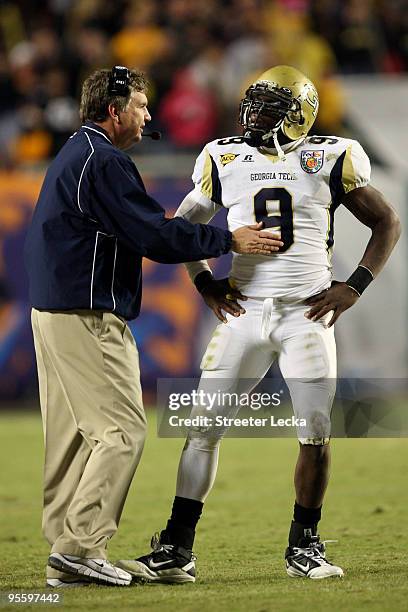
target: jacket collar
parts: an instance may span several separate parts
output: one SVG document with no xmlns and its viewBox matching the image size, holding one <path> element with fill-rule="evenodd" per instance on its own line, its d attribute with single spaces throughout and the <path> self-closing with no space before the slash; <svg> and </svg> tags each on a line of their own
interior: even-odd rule
<svg viewBox="0 0 408 612">
<path fill-rule="evenodd" d="M 98 134 L 105 139 L 111 144 L 113 145 L 113 144 L 106 130 L 91 121 L 87 120 L 80 128 L 86 131 L 91 131 L 92 133 L 96 133 Z"/>
</svg>

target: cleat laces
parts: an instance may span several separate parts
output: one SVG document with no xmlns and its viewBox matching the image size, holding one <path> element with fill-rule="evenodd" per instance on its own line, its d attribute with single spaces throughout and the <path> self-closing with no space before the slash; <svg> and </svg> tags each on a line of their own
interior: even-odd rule
<svg viewBox="0 0 408 612">
<path fill-rule="evenodd" d="M 160 540 L 160 535 L 157 531 L 152 537 L 150 543 L 153 553 L 164 552 L 169 553 L 176 552 L 174 545 L 170 544 L 163 544 Z M 196 561 L 197 557 L 191 552 L 191 556 L 190 561 Z"/>
<path fill-rule="evenodd" d="M 330 565 L 334 565 L 326 559 L 325 554 L 325 544 L 330 543 L 337 543 L 339 540 L 325 540 L 321 542 L 317 540 L 310 543 L 308 547 L 303 548 L 297 547 L 293 547 L 295 554 L 301 554 L 306 557 L 310 558 L 321 565 L 322 563 L 326 563 Z"/>
</svg>

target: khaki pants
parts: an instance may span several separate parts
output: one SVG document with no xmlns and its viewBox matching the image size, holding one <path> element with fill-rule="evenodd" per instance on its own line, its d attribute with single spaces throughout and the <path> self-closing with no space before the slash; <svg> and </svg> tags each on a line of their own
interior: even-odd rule
<svg viewBox="0 0 408 612">
<path fill-rule="evenodd" d="M 43 312 L 32 309 L 32 323 L 37 361 L 45 447 L 43 531 L 53 551 L 91 558 L 106 558 L 106 543 L 116 532 L 127 493 L 142 452 L 146 433 L 146 420 L 142 403 L 138 354 L 133 337 L 125 322 L 113 314 L 90 311 L 58 312 Z"/>
</svg>

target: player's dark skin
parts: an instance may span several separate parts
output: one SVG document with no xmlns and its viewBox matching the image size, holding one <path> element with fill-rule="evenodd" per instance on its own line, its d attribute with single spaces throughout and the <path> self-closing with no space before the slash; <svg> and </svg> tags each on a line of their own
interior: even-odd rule
<svg viewBox="0 0 408 612">
<path fill-rule="evenodd" d="M 371 229 L 372 233 L 360 264 L 372 271 L 374 279 L 384 266 L 401 234 L 401 224 L 395 211 L 386 201 L 381 193 L 370 185 L 353 190 L 345 196 L 343 203 L 350 212 L 362 223 Z M 297 503 L 307 508 L 317 508 L 322 505 L 329 478 L 330 458 L 330 445 L 319 447 L 300 445 L 300 450 L 296 466 L 294 479 Z M 342 313 L 356 303 L 359 299 L 359 295 L 344 282 L 336 282 L 329 289 L 309 298 L 306 302 L 312 308 L 304 315 L 311 320 L 319 320 L 332 310 L 333 314 L 328 324 L 329 327 L 333 325 Z"/>
<path fill-rule="evenodd" d="M 396 213 L 380 192 L 371 186 L 366 186 L 354 190 L 345 196 L 342 203 L 360 222 L 371 229 L 372 234 L 360 263 L 371 271 L 375 278 L 385 265 L 401 233 L 401 225 Z M 330 458 L 330 448 L 329 444 L 323 446 L 301 445 L 295 470 L 294 481 L 297 503 L 306 508 L 318 508 L 322 505 L 329 478 Z M 327 325 L 330 327 L 338 320 L 339 316 L 359 300 L 359 295 L 344 282 L 334 282 L 330 288 L 304 301 L 311 308 L 304 314 L 308 319 L 316 321 L 332 311 L 333 313 Z M 226 278 L 220 281 L 213 280 L 202 293 L 204 300 L 220 320 L 226 322 L 223 310 L 235 316 L 246 313 L 237 300 L 247 300 L 239 291 L 230 287 Z"/>
</svg>

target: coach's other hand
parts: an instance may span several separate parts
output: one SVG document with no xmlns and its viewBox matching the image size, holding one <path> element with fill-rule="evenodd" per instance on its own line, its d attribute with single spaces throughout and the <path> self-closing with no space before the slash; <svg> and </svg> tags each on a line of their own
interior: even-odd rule
<svg viewBox="0 0 408 612">
<path fill-rule="evenodd" d="M 306 318 L 316 321 L 324 316 L 332 310 L 333 314 L 326 327 L 331 327 L 343 312 L 355 304 L 359 297 L 358 293 L 352 289 L 344 282 L 333 281 L 332 286 L 327 290 L 322 291 L 318 294 L 307 299 L 304 303 L 312 307 L 305 314 Z"/>
<path fill-rule="evenodd" d="M 219 320 L 224 323 L 228 322 L 222 311 L 223 310 L 233 316 L 237 317 L 246 312 L 244 308 L 237 302 L 238 299 L 244 301 L 248 299 L 239 290 L 232 287 L 227 278 L 217 280 L 213 279 L 201 290 L 201 294 L 206 304 L 214 313 Z"/>
<path fill-rule="evenodd" d="M 262 232 L 263 223 L 259 223 L 257 224 L 243 227 L 236 230 L 232 233 L 233 238 L 232 243 L 232 251 L 242 254 L 255 254 L 268 255 L 277 251 L 284 245 L 279 234 L 266 231 Z"/>
</svg>

